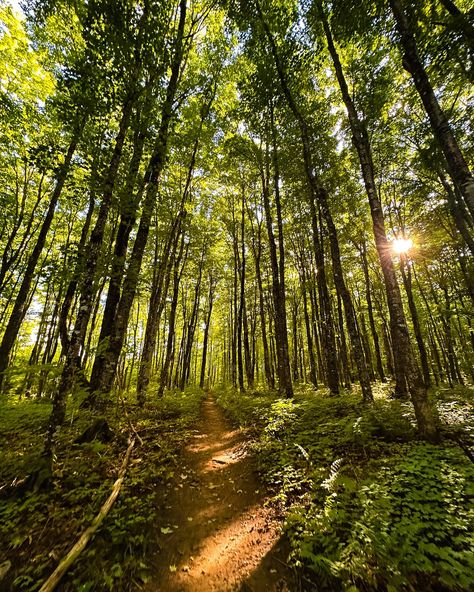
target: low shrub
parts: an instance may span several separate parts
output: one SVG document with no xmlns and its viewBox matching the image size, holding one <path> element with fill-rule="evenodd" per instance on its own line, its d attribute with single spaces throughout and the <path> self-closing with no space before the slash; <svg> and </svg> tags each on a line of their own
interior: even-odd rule
<svg viewBox="0 0 474 592">
<path fill-rule="evenodd" d="M 273 492 L 273 499 L 285 517 L 285 528 L 292 547 L 291 561 L 302 569 L 321 591 L 394 591 L 454 592 L 474 589 L 474 466 L 460 447 L 448 440 L 436 446 L 417 440 L 411 404 L 380 397 L 370 406 L 364 405 L 357 394 L 345 392 L 338 397 L 329 397 L 325 391 L 316 392 L 305 389 L 296 389 L 294 400 L 278 399 L 274 393 L 253 397 L 228 390 L 217 399 L 229 414 L 239 421 L 241 410 L 245 409 L 244 417 L 259 428 L 255 445 L 263 478 Z M 442 392 L 442 403 L 453 417 L 452 407 Z M 466 412 L 461 427 L 466 428 Z"/>
</svg>

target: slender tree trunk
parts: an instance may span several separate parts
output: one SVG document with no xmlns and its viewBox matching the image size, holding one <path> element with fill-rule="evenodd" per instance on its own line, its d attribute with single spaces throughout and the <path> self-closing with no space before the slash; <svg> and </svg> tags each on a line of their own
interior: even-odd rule
<svg viewBox="0 0 474 592">
<path fill-rule="evenodd" d="M 277 344 L 276 344 L 280 351 L 280 390 L 288 397 L 293 397 L 293 389 L 291 373 L 286 304 L 285 263 L 285 254 L 283 224 L 280 191 L 280 178 L 278 144 L 274 117 L 273 102 L 270 100 L 270 117 L 272 144 L 273 186 L 278 233 L 278 258 L 276 270 L 279 275 L 277 284 L 278 296 L 277 301 L 275 301 L 276 313 L 275 323 Z"/>
<path fill-rule="evenodd" d="M 238 386 L 240 391 L 244 392 L 245 388 L 242 341 L 243 305 L 242 291 L 244 287 L 242 280 L 241 258 L 239 248 L 239 234 L 238 230 L 239 224 L 236 222 L 234 209 L 232 209 L 232 241 L 234 266 L 233 289 L 233 308 L 232 312 L 233 316 L 233 358 L 232 363 L 235 370 L 235 386 Z"/>
<path fill-rule="evenodd" d="M 313 341 L 310 318 L 308 309 L 307 288 L 307 280 L 304 261 L 301 266 L 302 274 L 302 283 L 303 305 L 307 344 L 310 366 L 310 380 L 316 389 L 318 388 L 316 362 L 314 354 L 314 348 Z"/>
<path fill-rule="evenodd" d="M 339 347 L 341 367 L 340 368 L 340 374 L 344 382 L 345 388 L 349 389 L 351 388 L 352 378 L 351 365 L 348 354 L 344 324 L 341 302 L 341 297 L 339 293 L 337 293 L 337 306 L 339 330 L 339 337 L 340 347 Z"/>
<path fill-rule="evenodd" d="M 361 338 L 364 353 L 366 361 L 367 367 L 371 381 L 375 381 L 375 375 L 372 364 L 372 354 L 369 341 L 366 325 L 365 319 L 365 315 L 362 310 L 359 315 L 360 338 Z"/>
<path fill-rule="evenodd" d="M 430 81 L 418 52 L 416 41 L 404 8 L 402 0 L 388 0 L 392 10 L 400 37 L 401 45 L 404 51 L 403 60 L 403 67 L 410 73 L 428 116 L 434 136 L 440 147 L 445 157 L 449 173 L 454 183 L 458 188 L 470 213 L 474 217 L 474 179 L 455 137 L 446 115 L 440 106 Z"/>
<path fill-rule="evenodd" d="M 258 0 L 256 0 L 256 6 L 261 23 L 269 43 L 284 96 L 300 128 L 301 139 L 305 166 L 305 172 L 307 176 L 309 192 L 309 201 L 313 234 L 313 239 L 317 268 L 317 279 L 322 318 L 322 326 L 324 333 L 324 346 L 327 362 L 327 376 L 329 389 L 334 395 L 339 393 L 339 380 L 337 364 L 337 353 L 336 349 L 333 319 L 326 279 L 323 246 L 319 237 L 316 203 L 320 187 L 315 175 L 315 171 L 312 161 L 309 134 L 306 122 L 301 113 L 288 86 L 287 77 L 280 58 L 275 41 L 268 25 L 264 18 Z"/>
<path fill-rule="evenodd" d="M 47 316 L 49 315 L 50 307 L 50 297 L 52 286 L 51 278 L 47 287 L 45 298 L 45 303 L 42 311 L 40 320 L 34 345 L 31 352 L 28 362 L 28 368 L 26 371 L 24 381 L 20 388 L 20 398 L 23 390 L 26 397 L 30 397 L 33 384 L 33 379 L 39 374 L 38 370 L 34 371 L 31 370 L 31 366 L 35 366 L 38 364 L 42 349 L 44 344 L 47 327 Z"/>
<path fill-rule="evenodd" d="M 439 170 L 438 175 L 446 192 L 448 207 L 457 228 L 465 243 L 468 247 L 473 257 L 474 257 L 474 239 L 468 227 L 466 211 L 461 208 L 456 198 L 455 192 L 442 172 Z M 469 285 L 470 290 L 473 290 L 472 285 Z"/>
<path fill-rule="evenodd" d="M 245 235 L 245 188 L 243 185 L 242 190 L 241 225 L 241 244 L 240 267 L 240 293 L 239 316 L 241 323 L 241 345 L 243 349 L 245 365 L 245 371 L 248 388 L 253 388 L 254 379 L 253 376 L 249 337 L 249 333 L 246 300 L 246 258 Z"/>
<path fill-rule="evenodd" d="M 179 253 L 174 262 L 173 279 L 173 288 L 168 325 L 168 332 L 165 357 L 161 372 L 158 390 L 158 395 L 162 396 L 165 388 L 169 381 L 170 373 L 173 363 L 173 356 L 175 340 L 175 330 L 180 281 L 184 270 L 185 262 L 181 265 L 184 254 L 184 232 L 181 237 Z"/>
<path fill-rule="evenodd" d="M 376 190 L 374 166 L 368 133 L 356 110 L 347 85 L 340 60 L 335 47 L 327 20 L 320 3 L 320 11 L 328 45 L 343 99 L 348 113 L 354 144 L 358 152 L 362 173 L 370 207 L 377 250 L 383 273 L 390 315 L 390 322 L 398 396 L 403 396 L 408 382 L 420 434 L 430 440 L 435 440 L 439 438 L 435 414 L 429 402 L 422 376 L 415 359 L 403 308 L 400 290 L 394 268 L 390 246 L 386 234 L 382 207 Z"/>
<path fill-rule="evenodd" d="M 203 252 L 199 266 L 199 270 L 194 292 L 193 306 L 186 333 L 186 339 L 184 342 L 181 379 L 179 385 L 182 392 L 189 380 L 191 367 L 192 354 L 192 350 L 194 342 L 194 338 L 199 314 L 199 309 L 201 294 L 201 288 L 202 276 L 205 258 L 205 248 L 203 245 Z"/>
<path fill-rule="evenodd" d="M 139 404 L 143 406 L 146 396 L 146 392 L 150 381 L 151 375 L 153 356 L 155 351 L 161 314 L 165 305 L 165 301 L 168 290 L 178 243 L 181 232 L 181 225 L 184 214 L 181 210 L 173 224 L 168 238 L 164 246 L 161 257 L 160 263 L 156 262 L 157 267 L 152 284 L 150 301 L 148 308 L 148 314 L 137 381 L 137 399 Z"/>
<path fill-rule="evenodd" d="M 97 380 L 96 392 L 99 396 L 93 396 L 91 402 L 105 402 L 102 396 L 110 392 L 124 340 L 131 308 L 136 292 L 141 265 L 147 242 L 158 189 L 158 182 L 165 165 L 168 148 L 168 140 L 170 124 L 173 118 L 173 105 L 178 85 L 179 76 L 184 54 L 184 31 L 187 9 L 186 0 L 180 0 L 180 14 L 174 54 L 171 67 L 171 73 L 162 109 L 160 126 L 155 146 L 148 167 L 145 179 L 146 189 L 141 218 L 123 285 L 122 293 L 117 308 L 113 330 L 110 335 L 107 348 L 104 354 L 104 363 L 102 371 Z"/>
<path fill-rule="evenodd" d="M 408 302 L 410 312 L 412 319 L 414 334 L 418 346 L 424 381 L 426 386 L 429 387 L 431 383 L 427 352 L 422 334 L 418 313 L 413 295 L 412 282 L 412 275 L 410 266 L 405 256 L 401 255 L 400 258 L 400 268 Z"/>
<path fill-rule="evenodd" d="M 10 270 L 14 272 L 23 255 L 28 249 L 30 238 L 35 232 L 33 225 L 37 217 L 37 211 L 43 196 L 43 185 L 46 173 L 42 173 L 38 186 L 37 196 L 32 208 L 20 242 L 14 249 L 14 240 L 18 238 L 18 234 L 24 220 L 25 208 L 28 192 L 27 188 L 29 182 L 26 173 L 27 164 L 25 162 L 25 172 L 23 184 L 23 188 L 20 206 L 16 213 L 16 218 L 6 240 L 0 266 L 0 294 L 2 294 L 6 285 L 7 274 Z M 17 200 L 18 198 L 18 189 L 17 191 Z"/>
<path fill-rule="evenodd" d="M 294 295 L 293 301 L 291 309 L 292 315 L 292 372 L 294 381 L 298 381 L 299 377 L 298 358 L 298 303 L 296 300 L 296 296 Z"/>
<path fill-rule="evenodd" d="M 56 184 L 51 197 L 47 211 L 39 232 L 36 243 L 29 257 L 24 275 L 10 316 L 0 346 L 0 392 L 2 388 L 4 373 L 8 366 L 13 346 L 18 336 L 23 319 L 27 309 L 26 304 L 29 300 L 31 286 L 34 279 L 35 271 L 46 241 L 53 219 L 56 207 L 63 189 L 64 185 L 78 141 L 79 132 L 76 132 L 73 137 L 70 143 L 63 163 L 58 173 Z"/>
<path fill-rule="evenodd" d="M 240 283 L 240 295 L 237 315 L 236 326 L 236 335 L 237 357 L 237 364 L 238 378 L 239 388 L 241 392 L 245 392 L 244 366 L 243 353 L 243 345 L 242 341 L 243 327 L 243 299 L 242 292 L 244 284 L 241 278 Z M 241 277 L 241 270 L 239 274 Z"/>
<path fill-rule="evenodd" d="M 79 307 L 75 322 L 58 388 L 53 398 L 53 409 L 51 413 L 43 456 L 50 462 L 52 457 L 55 436 L 57 431 L 64 421 L 66 410 L 66 397 L 72 388 L 76 371 L 80 364 L 80 353 L 83 346 L 88 324 L 94 303 L 95 277 L 103 242 L 106 224 L 111 204 L 115 183 L 132 112 L 135 97 L 135 93 L 131 92 L 126 98 L 123 106 L 121 118 L 112 156 L 104 179 L 102 199 L 96 221 L 89 240 L 85 262 L 85 267 L 89 274 L 83 276 L 80 294 Z"/>
<path fill-rule="evenodd" d="M 105 361 L 105 345 L 111 334 L 120 297 L 120 291 L 125 269 L 126 258 L 130 235 L 136 220 L 136 215 L 143 188 L 138 191 L 138 195 L 133 198 L 136 179 L 143 151 L 145 136 L 138 122 L 133 141 L 133 150 L 124 191 L 121 197 L 121 206 L 120 221 L 116 235 L 111 267 L 109 285 L 102 321 L 98 344 L 98 350 L 94 360 L 91 376 L 90 384 L 93 391 L 97 390 Z"/>
<path fill-rule="evenodd" d="M 261 255 L 262 251 L 261 234 L 261 226 L 259 222 L 258 228 L 257 241 L 257 246 L 253 248 L 254 253 L 255 267 L 257 283 L 259 308 L 263 350 L 265 378 L 269 388 L 273 390 L 275 386 L 273 373 L 271 365 L 268 342 L 265 310 L 263 286 L 261 268 Z"/>
<path fill-rule="evenodd" d="M 382 382 L 385 382 L 385 378 L 380 347 L 379 340 L 374 318 L 373 310 L 371 289 L 367 257 L 366 244 L 365 239 L 360 249 L 366 292 L 366 298 L 369 320 L 374 347 L 377 370 L 379 377 Z"/>
<path fill-rule="evenodd" d="M 448 289 L 443 287 L 444 298 L 445 300 L 445 305 L 443 313 L 443 322 L 445 330 L 446 345 L 448 362 L 449 373 L 453 382 L 455 383 L 459 382 L 457 374 L 456 363 L 456 357 L 454 347 L 454 341 L 452 333 L 451 318 L 451 308 L 450 310 L 451 301 Z"/>
<path fill-rule="evenodd" d="M 362 342 L 358 330 L 356 316 L 350 293 L 346 285 L 342 269 L 339 245 L 337 233 L 327 201 L 327 196 L 324 189 L 320 189 L 319 194 L 319 199 L 328 231 L 331 254 L 333 273 L 336 289 L 340 295 L 344 308 L 346 323 L 350 340 L 352 353 L 356 364 L 358 375 L 364 401 L 369 402 L 373 401 L 373 397 L 370 382 L 370 378 L 362 347 Z"/>
<path fill-rule="evenodd" d="M 284 286 L 281 286 L 281 280 L 282 276 L 280 272 L 279 265 L 284 264 L 284 261 L 278 261 L 277 247 L 273 229 L 273 218 L 271 210 L 269 192 L 269 168 L 268 155 L 267 153 L 266 164 L 266 174 L 262 163 L 260 169 L 265 216 L 269 245 L 272 276 L 272 291 L 275 310 L 274 319 L 278 377 L 279 381 L 279 392 L 287 397 L 293 397 L 293 392 L 289 355 Z M 275 200 L 279 202 L 279 192 L 277 188 L 279 183 L 278 174 L 278 168 L 274 171 L 275 177 L 274 183 L 275 191 Z M 274 158 L 274 165 L 275 167 L 277 157 L 275 153 Z M 281 244 L 283 241 L 283 234 L 279 238 Z M 277 215 L 280 208 L 278 205 L 277 210 Z M 276 146 L 274 145 L 274 152 L 276 152 Z"/>
<path fill-rule="evenodd" d="M 237 314 L 237 281 L 238 273 L 236 260 L 234 256 L 233 277 L 233 287 L 231 292 L 230 313 L 230 321 L 229 325 L 230 331 L 230 346 L 231 370 L 232 384 L 234 388 L 237 388 Z"/>
<path fill-rule="evenodd" d="M 80 241 L 77 250 L 77 262 L 72 277 L 67 286 L 60 312 L 58 321 L 59 327 L 59 334 L 61 342 L 62 352 L 61 356 L 66 357 L 69 344 L 68 323 L 69 315 L 80 278 L 84 273 L 85 252 L 84 251 L 91 223 L 95 205 L 95 192 L 91 190 L 89 196 L 89 203 L 85 221 L 81 231 Z"/>
<path fill-rule="evenodd" d="M 206 316 L 203 341 L 202 357 L 200 375 L 200 380 L 199 385 L 202 390 L 204 388 L 206 373 L 206 366 L 208 347 L 209 332 L 212 313 L 214 299 L 215 283 L 214 278 L 210 274 L 209 281 L 208 310 Z"/>
</svg>

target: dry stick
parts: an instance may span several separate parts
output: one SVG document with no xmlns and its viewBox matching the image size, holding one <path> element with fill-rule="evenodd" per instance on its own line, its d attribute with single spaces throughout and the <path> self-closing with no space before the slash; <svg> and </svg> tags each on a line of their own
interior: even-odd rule
<svg viewBox="0 0 474 592">
<path fill-rule="evenodd" d="M 143 446 L 143 441 L 131 421 L 130 417 L 126 408 L 124 399 L 119 393 L 119 400 L 126 418 L 128 424 L 130 429 L 138 440 L 139 444 Z"/>
<path fill-rule="evenodd" d="M 133 437 L 129 439 L 129 444 L 116 481 L 113 486 L 111 494 L 102 506 L 99 512 L 89 527 L 83 533 L 78 540 L 45 583 L 44 583 L 39 592 L 52 592 L 59 583 L 62 578 L 84 549 L 93 535 L 98 529 L 112 507 L 117 498 L 121 488 L 130 458 L 136 439 Z"/>
</svg>

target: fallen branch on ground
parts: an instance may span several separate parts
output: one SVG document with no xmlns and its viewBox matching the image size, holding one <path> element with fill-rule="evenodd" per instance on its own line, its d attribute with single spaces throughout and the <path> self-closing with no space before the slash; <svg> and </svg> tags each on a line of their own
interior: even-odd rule
<svg viewBox="0 0 474 592">
<path fill-rule="evenodd" d="M 129 444 L 116 481 L 113 486 L 111 494 L 102 506 L 99 512 L 89 527 L 83 533 L 65 557 L 61 561 L 55 570 L 41 588 L 39 592 L 52 592 L 59 583 L 62 578 L 84 549 L 93 535 L 98 529 L 112 507 L 117 498 L 121 488 L 129 462 L 136 439 L 135 436 L 129 439 Z"/>
<path fill-rule="evenodd" d="M 125 404 L 124 398 L 119 394 L 119 400 L 121 404 L 122 408 L 130 429 L 138 440 L 141 446 L 142 444 L 143 446 L 143 441 L 132 423 L 126 407 Z"/>
</svg>

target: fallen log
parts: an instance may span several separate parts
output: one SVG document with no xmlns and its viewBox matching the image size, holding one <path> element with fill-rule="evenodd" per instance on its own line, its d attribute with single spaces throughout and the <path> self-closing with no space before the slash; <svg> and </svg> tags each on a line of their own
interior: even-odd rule
<svg viewBox="0 0 474 592">
<path fill-rule="evenodd" d="M 89 527 L 84 531 L 77 541 L 43 585 L 39 592 L 52 592 L 59 583 L 62 578 L 71 566 L 77 559 L 88 543 L 91 538 L 98 529 L 109 512 L 117 498 L 121 489 L 134 445 L 136 440 L 135 435 L 129 439 L 129 444 L 117 478 L 112 488 L 112 492 L 104 503 Z"/>
</svg>

